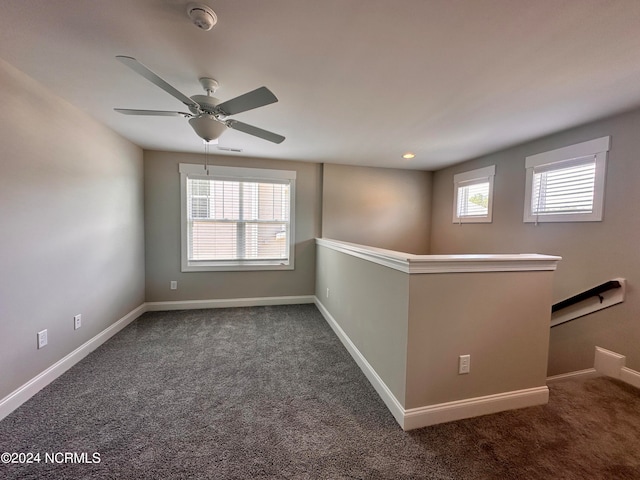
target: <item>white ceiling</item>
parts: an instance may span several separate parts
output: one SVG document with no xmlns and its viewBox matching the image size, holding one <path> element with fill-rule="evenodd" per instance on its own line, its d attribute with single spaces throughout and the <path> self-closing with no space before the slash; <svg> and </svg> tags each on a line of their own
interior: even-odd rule
<svg viewBox="0 0 640 480">
<path fill-rule="evenodd" d="M 0 5 L 0 57 L 143 148 L 203 153 L 203 144 L 182 117 L 135 117 L 116 114 L 112 107 L 184 111 L 185 106 L 114 59 L 116 54 L 134 56 L 186 95 L 203 94 L 197 78 L 210 75 L 222 84 L 216 95 L 223 101 L 264 85 L 274 91 L 280 102 L 235 116 L 238 120 L 287 136 L 280 146 L 234 131 L 225 132 L 219 145 L 244 150 L 240 155 L 308 161 L 433 170 L 640 105 L 640 0 L 204 0 L 218 14 L 218 23 L 210 33 L 195 28 L 186 17 L 186 0 L 1 0 Z M 414 160 L 402 160 L 401 154 L 409 150 L 417 153 Z"/>
</svg>

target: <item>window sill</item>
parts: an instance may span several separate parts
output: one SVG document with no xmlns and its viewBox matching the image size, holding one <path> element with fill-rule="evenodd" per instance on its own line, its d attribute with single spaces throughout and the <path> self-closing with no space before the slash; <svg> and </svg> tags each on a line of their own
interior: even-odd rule
<svg viewBox="0 0 640 480">
<path fill-rule="evenodd" d="M 281 270 L 294 270 L 294 266 L 293 262 L 283 263 L 279 261 L 261 261 L 252 263 L 228 261 L 226 262 L 205 262 L 207 261 L 195 262 L 192 261 L 182 265 L 181 272 L 188 272 L 215 271 L 258 271 Z"/>
<path fill-rule="evenodd" d="M 483 217 L 474 217 L 470 216 L 468 217 L 456 217 L 454 218 L 452 223 L 455 224 L 478 223 L 492 223 L 492 218 L 487 216 Z"/>
<path fill-rule="evenodd" d="M 584 222 L 602 222 L 602 216 L 601 212 L 594 212 L 596 213 L 584 214 L 551 214 L 529 215 L 525 216 L 523 223 L 561 223 Z"/>
</svg>

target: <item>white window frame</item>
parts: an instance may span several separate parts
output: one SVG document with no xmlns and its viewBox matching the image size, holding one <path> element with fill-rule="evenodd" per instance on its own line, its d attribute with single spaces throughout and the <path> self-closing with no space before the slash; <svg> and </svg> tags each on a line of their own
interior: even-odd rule
<svg viewBox="0 0 640 480">
<path fill-rule="evenodd" d="M 495 173 L 495 165 L 493 165 L 457 174 L 453 176 L 454 186 L 453 211 L 453 215 L 452 219 L 453 223 L 492 223 L 493 190 Z M 471 185 L 489 182 L 489 193 L 487 211 L 487 215 L 472 215 L 458 216 L 458 204 L 460 189 Z"/>
<path fill-rule="evenodd" d="M 610 148 L 610 136 L 607 136 L 530 156 L 525 158 L 526 177 L 523 222 L 528 223 L 555 222 L 583 222 L 602 221 L 603 215 L 607 154 Z M 559 214 L 533 214 L 532 201 L 534 175 L 536 168 L 544 168 L 548 170 L 567 168 L 574 160 L 593 155 L 595 159 L 595 171 L 593 209 L 591 213 Z"/>
<path fill-rule="evenodd" d="M 246 271 L 269 270 L 294 270 L 295 235 L 295 185 L 296 171 L 219 166 L 196 164 L 179 164 L 181 205 L 181 272 L 210 271 Z M 187 178 L 212 178 L 236 181 L 259 181 L 280 180 L 287 181 L 290 186 L 289 244 L 289 258 L 287 262 L 279 260 L 249 260 L 209 261 L 190 261 L 188 257 L 189 238 L 187 204 Z"/>
</svg>

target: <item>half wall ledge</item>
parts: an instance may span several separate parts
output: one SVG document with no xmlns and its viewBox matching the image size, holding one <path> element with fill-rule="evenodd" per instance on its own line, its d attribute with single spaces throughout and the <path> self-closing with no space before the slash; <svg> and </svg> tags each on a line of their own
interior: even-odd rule
<svg viewBox="0 0 640 480">
<path fill-rule="evenodd" d="M 545 404 L 549 398 L 546 380 L 553 274 L 561 257 L 535 254 L 439 255 L 415 255 L 329 239 L 318 238 L 317 242 L 316 269 L 316 302 L 323 315 L 365 374 L 401 426 L 405 430 L 527 406 Z M 460 355 L 470 355 L 469 373 L 458 374 Z"/>
</svg>

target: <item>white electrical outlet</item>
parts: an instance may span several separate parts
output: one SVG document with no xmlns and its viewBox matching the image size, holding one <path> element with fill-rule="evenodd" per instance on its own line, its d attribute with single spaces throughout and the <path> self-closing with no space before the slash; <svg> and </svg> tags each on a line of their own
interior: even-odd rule
<svg viewBox="0 0 640 480">
<path fill-rule="evenodd" d="M 36 348 L 40 349 L 46 346 L 47 344 L 47 329 L 46 329 L 37 333 L 37 343 L 38 347 Z"/>
<path fill-rule="evenodd" d="M 459 374 L 468 374 L 470 371 L 470 355 L 468 354 L 466 355 L 460 355 L 459 358 Z"/>
<path fill-rule="evenodd" d="M 170 289 L 173 290 L 177 290 L 177 281 L 171 281 L 170 284 Z"/>
<path fill-rule="evenodd" d="M 328 287 L 326 290 L 326 298 L 329 298 L 330 294 L 330 290 Z"/>
<path fill-rule="evenodd" d="M 76 330 L 82 327 L 81 323 L 82 324 L 81 314 L 79 314 L 74 316 L 74 329 Z"/>
</svg>

